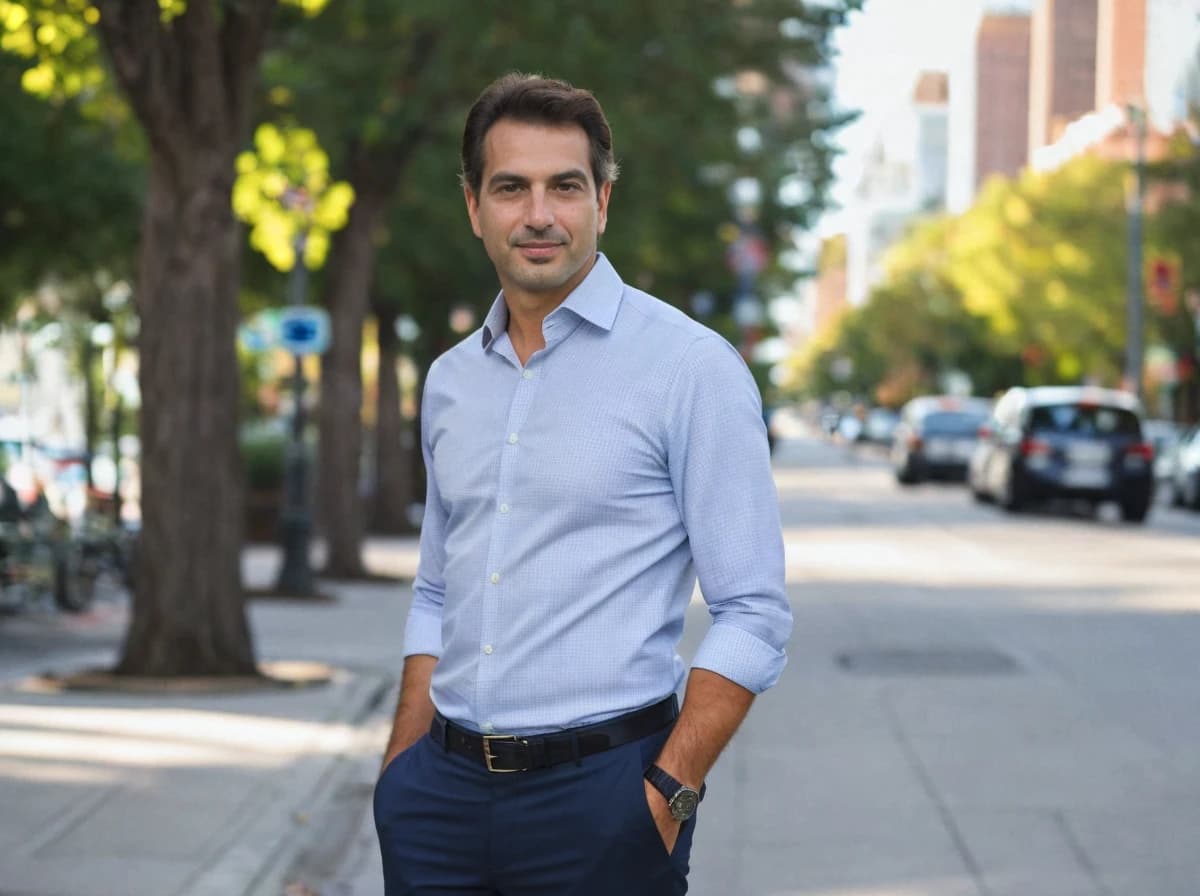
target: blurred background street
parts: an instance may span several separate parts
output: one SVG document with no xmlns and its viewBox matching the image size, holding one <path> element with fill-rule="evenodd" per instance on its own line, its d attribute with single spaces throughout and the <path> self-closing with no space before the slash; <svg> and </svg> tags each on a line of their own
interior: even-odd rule
<svg viewBox="0 0 1200 896">
<path fill-rule="evenodd" d="M 620 171 L 601 248 L 626 280 L 704 322 L 738 349 L 758 383 L 780 493 L 796 630 L 783 683 L 764 697 L 713 775 L 696 845 L 692 893 L 710 896 L 1197 896 L 1200 886 L 1200 288 L 1200 0 L 803 0 L 509 5 L 306 0 L 0 0 L 0 896 L 366 896 L 382 890 L 368 804 L 395 690 L 426 489 L 419 430 L 423 384 L 433 359 L 477 331 L 496 293 L 496 274 L 469 227 L 457 178 L 463 117 L 481 88 L 507 70 L 539 71 L 593 90 L 611 118 Z M 689 658 L 709 620 L 695 601 L 680 653 Z"/>
</svg>

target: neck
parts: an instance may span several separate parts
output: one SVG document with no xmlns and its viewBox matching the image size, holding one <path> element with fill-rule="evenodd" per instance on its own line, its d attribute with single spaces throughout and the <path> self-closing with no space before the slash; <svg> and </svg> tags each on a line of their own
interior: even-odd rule
<svg viewBox="0 0 1200 896">
<path fill-rule="evenodd" d="M 530 355 L 544 347 L 543 323 L 546 317 L 565 300 L 570 293 L 584 280 L 594 265 L 598 256 L 594 256 L 591 263 L 583 270 L 578 277 L 554 292 L 541 293 L 518 289 L 510 289 L 508 285 L 502 283 L 509 318 L 507 328 L 510 340 L 521 363 L 525 364 Z"/>
<path fill-rule="evenodd" d="M 506 292 L 505 298 L 509 316 L 507 330 L 512 345 L 522 365 L 526 363 L 530 355 L 545 346 L 542 324 L 547 314 L 562 301 L 541 309 L 532 308 L 510 298 Z"/>
</svg>

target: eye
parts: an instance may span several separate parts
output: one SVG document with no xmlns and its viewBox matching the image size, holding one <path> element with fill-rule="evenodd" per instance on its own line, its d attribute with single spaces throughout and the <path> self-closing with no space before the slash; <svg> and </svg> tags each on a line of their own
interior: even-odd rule
<svg viewBox="0 0 1200 896">
<path fill-rule="evenodd" d="M 561 191 L 568 192 L 578 191 L 582 190 L 582 185 L 577 181 L 563 181 L 558 186 Z"/>
<path fill-rule="evenodd" d="M 518 192 L 522 189 L 522 185 L 517 183 L 505 183 L 500 188 L 500 192 L 508 194 L 514 194 Z"/>
</svg>

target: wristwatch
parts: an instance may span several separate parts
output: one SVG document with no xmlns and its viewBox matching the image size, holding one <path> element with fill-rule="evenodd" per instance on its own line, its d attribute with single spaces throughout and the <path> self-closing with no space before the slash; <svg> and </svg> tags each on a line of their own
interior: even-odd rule
<svg viewBox="0 0 1200 896">
<path fill-rule="evenodd" d="M 666 798 L 672 816 L 676 821 L 683 822 L 692 817 L 702 797 L 702 793 L 684 785 L 656 765 L 651 764 L 643 776 Z"/>
</svg>

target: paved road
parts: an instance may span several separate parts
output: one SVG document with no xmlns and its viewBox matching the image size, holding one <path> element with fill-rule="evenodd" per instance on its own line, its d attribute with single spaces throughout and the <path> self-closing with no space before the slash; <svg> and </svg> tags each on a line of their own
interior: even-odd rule
<svg viewBox="0 0 1200 896">
<path fill-rule="evenodd" d="M 1200 517 L 1159 506 L 1146 527 L 1046 513 L 1016 516 L 973 503 L 962 488 L 936 484 L 902 490 L 879 458 L 799 438 L 781 444 L 776 463 L 797 626 L 784 679 L 759 704 L 710 778 L 693 855 L 692 896 L 1193 896 L 1200 892 Z M 49 612 L 0 620 L 0 677 L 111 651 L 116 632 L 102 605 L 92 617 L 65 618 Z M 365 823 L 347 853 L 310 859 L 311 875 L 328 877 L 322 892 L 374 896 L 381 891 L 370 829 Z M 693 605 L 683 649 L 690 656 L 707 623 L 702 603 Z M 361 785 L 375 772 L 372 754 L 361 762 Z M 370 720 L 382 738 L 382 719 Z"/>
<path fill-rule="evenodd" d="M 776 460 L 797 627 L 784 680 L 759 705 L 714 775 L 697 839 L 693 894 L 767 896 L 1195 896 L 1200 890 L 1200 517 L 1159 507 L 1146 527 L 1044 513 L 1013 517 L 973 503 L 960 486 L 899 487 L 880 459 L 819 443 L 798 441 L 784 444 Z"/>
</svg>

